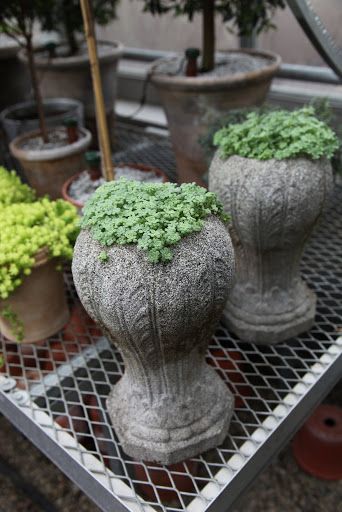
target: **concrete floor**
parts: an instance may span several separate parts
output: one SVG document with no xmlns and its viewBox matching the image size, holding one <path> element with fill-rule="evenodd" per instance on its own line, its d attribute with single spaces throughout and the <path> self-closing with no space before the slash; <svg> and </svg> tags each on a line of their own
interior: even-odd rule
<svg viewBox="0 0 342 512">
<path fill-rule="evenodd" d="M 299 469 L 293 458 L 290 447 L 287 447 L 267 469 L 259 476 L 252 489 L 248 491 L 239 504 L 232 512 L 342 512 L 342 481 L 336 482 L 327 482 L 316 479 L 306 474 Z M 58 512 L 101 512 L 96 506 L 44 456 L 11 425 L 4 417 L 0 417 L 0 467 L 2 461 L 11 465 L 14 470 L 42 492 Z M 43 508 L 39 506 L 22 491 L 15 486 L 8 477 L 0 472 L 0 512 L 42 512 Z M 329 396 L 326 402 L 342 406 L 342 381 Z"/>
</svg>

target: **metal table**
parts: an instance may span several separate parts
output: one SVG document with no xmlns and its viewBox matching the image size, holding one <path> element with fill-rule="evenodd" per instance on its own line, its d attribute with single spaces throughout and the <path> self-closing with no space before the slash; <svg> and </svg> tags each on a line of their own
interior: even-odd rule
<svg viewBox="0 0 342 512">
<path fill-rule="evenodd" d="M 125 455 L 108 419 L 105 403 L 111 385 L 118 381 L 124 370 L 121 356 L 84 312 L 76 296 L 69 270 L 65 274 L 72 311 L 71 321 L 63 331 L 40 345 L 26 346 L 2 341 L 2 352 L 5 362 L 0 378 L 0 410 L 19 429 L 94 501 L 103 511 L 162 512 L 177 512 L 227 511 L 259 473 L 288 441 L 315 406 L 319 404 L 342 374 L 342 298 L 342 186 L 336 186 L 335 193 L 324 219 L 306 251 L 302 266 L 303 274 L 319 297 L 316 323 L 311 331 L 280 345 L 260 346 L 240 342 L 221 325 L 213 338 L 208 351 L 208 361 L 225 381 L 236 397 L 236 406 L 229 435 L 221 446 L 187 462 L 166 467 L 132 459 Z M 172 173 L 174 163 L 168 139 L 126 126 L 120 128 L 121 138 L 116 160 L 142 162 L 158 166 Z"/>
</svg>

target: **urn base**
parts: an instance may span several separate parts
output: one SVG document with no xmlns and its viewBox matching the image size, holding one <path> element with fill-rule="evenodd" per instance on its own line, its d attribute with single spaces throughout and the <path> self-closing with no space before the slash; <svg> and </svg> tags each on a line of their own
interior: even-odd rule
<svg viewBox="0 0 342 512">
<path fill-rule="evenodd" d="M 152 405 L 148 403 L 137 394 L 137 389 L 132 389 L 130 379 L 124 375 L 120 381 L 112 390 L 107 400 L 107 406 L 112 423 L 122 445 L 124 452 L 133 458 L 139 460 L 144 460 L 168 465 L 180 462 L 213 448 L 222 443 L 227 434 L 234 406 L 234 398 L 227 387 L 214 370 L 206 365 L 201 382 L 184 394 L 180 392 L 172 393 L 168 396 L 162 394 Z"/>
<path fill-rule="evenodd" d="M 279 343 L 307 331 L 313 326 L 316 312 L 316 296 L 305 284 L 306 290 L 305 299 L 301 304 L 291 311 L 282 312 L 277 315 L 273 310 L 272 314 L 259 314 L 247 311 L 235 303 L 235 304 L 228 300 L 223 315 L 224 322 L 228 328 L 238 336 L 241 340 L 258 344 L 265 344 L 270 345 Z"/>
</svg>

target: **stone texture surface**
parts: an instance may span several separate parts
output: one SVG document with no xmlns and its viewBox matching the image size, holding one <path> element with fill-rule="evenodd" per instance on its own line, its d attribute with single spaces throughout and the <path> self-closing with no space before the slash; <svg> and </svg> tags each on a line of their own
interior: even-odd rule
<svg viewBox="0 0 342 512">
<path fill-rule="evenodd" d="M 208 342 L 222 313 L 232 281 L 234 262 L 233 249 L 226 227 L 215 217 L 211 216 L 206 220 L 202 231 L 184 238 L 173 248 L 174 256 L 172 262 L 165 264 L 151 264 L 144 253 L 135 246 L 113 246 L 108 249 L 109 260 L 106 264 L 99 261 L 98 256 L 103 249 L 88 231 L 81 231 L 76 244 L 73 263 L 73 276 L 78 293 L 87 311 L 101 326 L 106 334 L 121 350 L 125 364 L 125 374 L 114 387 L 108 400 L 108 409 L 112 422 L 126 453 L 135 458 L 169 464 L 186 459 L 221 443 L 226 436 L 233 408 L 233 398 L 226 386 L 204 360 Z"/>
<path fill-rule="evenodd" d="M 217 152 L 212 162 L 209 173 L 209 189 L 217 193 L 226 211 L 231 213 L 232 217 L 230 228 L 236 259 L 236 279 L 224 313 L 227 324 L 242 340 L 260 343 L 274 343 L 282 341 L 309 329 L 314 322 L 316 299 L 314 294 L 301 279 L 299 266 L 305 244 L 321 214 L 332 187 L 332 173 L 330 163 L 324 159 L 314 161 L 304 158 L 299 158 L 281 161 L 272 160 L 262 161 L 235 156 L 222 160 Z"/>
</svg>

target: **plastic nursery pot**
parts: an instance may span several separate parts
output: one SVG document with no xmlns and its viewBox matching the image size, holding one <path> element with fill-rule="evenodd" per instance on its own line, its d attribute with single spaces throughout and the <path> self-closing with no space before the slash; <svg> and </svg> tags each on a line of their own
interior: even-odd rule
<svg viewBox="0 0 342 512">
<path fill-rule="evenodd" d="M 53 199 L 61 197 L 61 188 L 65 180 L 84 168 L 84 155 L 91 141 L 91 135 L 89 131 L 84 128 L 79 128 L 80 136 L 79 140 L 71 144 L 64 145 L 66 146 L 40 150 L 24 149 L 22 146 L 31 139 L 39 136 L 40 132 L 39 130 L 24 134 L 17 137 L 10 143 L 10 151 L 13 156 L 18 159 L 23 169 L 29 183 L 37 192 L 40 197 L 47 194 Z"/>
<path fill-rule="evenodd" d="M 84 203 L 76 200 L 69 195 L 69 189 L 72 183 L 78 179 L 82 171 L 67 179 L 64 183 L 62 187 L 61 194 L 64 200 L 65 200 L 77 207 L 80 211 L 84 207 Z M 147 172 L 154 172 L 158 176 L 163 177 L 163 182 L 168 182 L 169 179 L 166 173 L 158 168 L 142 164 L 128 163 L 120 163 L 115 165 L 115 167 L 129 167 L 140 171 Z"/>
<path fill-rule="evenodd" d="M 305 471 L 318 478 L 328 480 L 338 480 L 342 479 L 342 408 L 335 406 L 322 404 L 318 407 L 312 415 L 294 437 L 292 445 L 294 456 L 299 466 Z"/>
<path fill-rule="evenodd" d="M 27 101 L 16 103 L 0 112 L 0 123 L 5 133 L 8 143 L 20 135 L 32 131 L 39 129 L 39 120 L 37 112 L 36 101 Z M 62 125 L 65 118 L 72 118 L 77 119 L 79 127 L 84 125 L 84 108 L 82 103 L 73 99 L 61 97 L 48 99 L 43 99 L 43 107 L 46 125 L 50 128 Z"/>
<path fill-rule="evenodd" d="M 91 72 L 86 42 L 80 44 L 78 55 L 65 56 L 66 45 L 62 44 L 58 45 L 56 56 L 51 58 L 44 50 L 35 52 L 35 62 L 39 80 L 41 84 L 43 98 L 53 98 L 62 95 L 80 101 L 84 106 L 86 127 L 91 131 L 93 138 L 93 147 L 98 147 L 94 98 L 91 83 Z M 116 100 L 117 84 L 117 68 L 119 60 L 123 52 L 123 45 L 117 41 L 107 41 L 97 40 L 99 63 L 107 121 L 111 140 L 113 140 L 115 119 L 113 108 Z M 27 63 L 25 51 L 20 51 L 19 59 Z"/>
<path fill-rule="evenodd" d="M 16 321 L 23 329 L 23 338 L 20 343 L 32 343 L 43 340 L 54 334 L 58 331 L 67 323 L 69 315 L 64 286 L 63 274 L 56 269 L 56 259 L 48 259 L 46 250 L 40 250 L 36 257 L 36 262 L 30 275 L 25 277 L 22 284 L 5 300 L 0 301 L 0 312 L 5 308 L 9 309 L 13 314 Z M 16 330 L 16 326 L 13 326 L 13 321 L 7 319 L 0 314 L 0 330 L 5 337 L 12 341 L 17 341 Z"/>
</svg>

